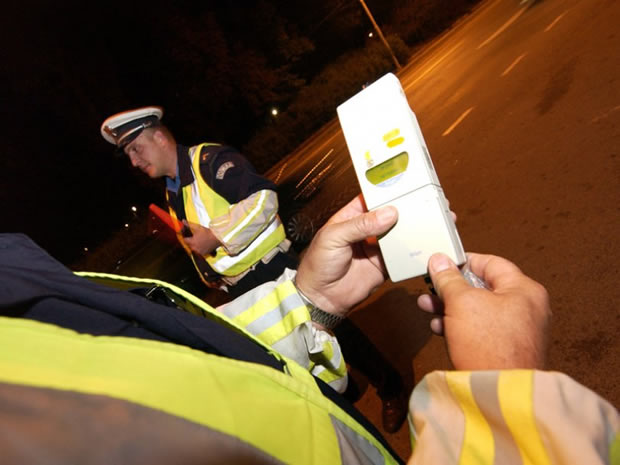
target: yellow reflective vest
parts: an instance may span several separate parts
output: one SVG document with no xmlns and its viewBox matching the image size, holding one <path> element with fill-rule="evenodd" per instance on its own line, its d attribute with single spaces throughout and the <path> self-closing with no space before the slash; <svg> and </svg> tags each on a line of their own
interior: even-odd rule
<svg viewBox="0 0 620 465">
<path fill-rule="evenodd" d="M 283 363 L 283 373 L 267 366 L 212 354 L 167 342 L 119 336 L 92 336 L 51 324 L 19 318 L 0 317 L 0 405 L 4 384 L 81 394 L 79 406 L 89 405 L 92 396 L 123 401 L 193 423 L 210 437 L 217 436 L 214 448 L 204 452 L 214 459 L 220 453 L 232 453 L 227 463 L 238 463 L 237 450 L 252 457 L 251 463 L 263 463 L 264 458 L 292 464 L 390 464 L 400 462 L 386 445 L 340 406 L 325 395 L 310 372 L 315 363 L 303 366 L 276 351 L 233 321 L 195 297 L 176 287 L 156 280 L 130 278 L 96 273 L 78 273 L 89 278 L 110 279 L 136 286 L 155 284 L 165 287 L 175 295 L 176 302 L 182 299 L 192 304 L 190 312 L 197 313 L 255 341 Z M 265 308 L 265 302 L 293 290 L 291 282 L 283 282 L 266 295 L 257 309 Z M 298 313 L 309 313 L 302 307 Z M 26 435 L 38 433 L 25 430 Z"/>
<path fill-rule="evenodd" d="M 213 271 L 217 274 L 225 276 L 236 276 L 246 271 L 274 249 L 286 238 L 284 228 L 277 214 L 277 205 L 271 207 L 269 216 L 264 214 L 272 199 L 268 196 L 269 191 L 264 190 L 259 194 L 252 197 L 243 215 L 235 217 L 232 221 L 227 221 L 227 230 L 223 234 L 222 241 L 227 241 L 240 234 L 251 225 L 258 226 L 252 229 L 252 234 L 243 250 L 233 255 L 223 246 L 218 247 L 214 252 L 203 257 Z M 191 223 L 199 224 L 208 228 L 213 228 L 213 223 L 220 222 L 230 214 L 232 205 L 206 182 L 201 174 L 201 162 L 208 161 L 209 154 L 202 150 L 211 147 L 221 147 L 217 144 L 204 143 L 190 148 L 187 154 L 178 153 L 181 181 L 180 192 L 176 195 L 182 198 L 183 219 L 187 219 Z M 203 280 L 208 280 L 207 272 L 194 255 L 190 254 L 195 265 Z M 178 218 L 180 213 L 172 205 L 168 190 L 167 197 L 170 206 L 171 217 Z M 220 181 L 225 182 L 226 165 L 218 169 L 214 176 L 223 175 Z M 190 163 L 186 167 L 188 156 Z M 183 245 L 182 237 L 178 238 Z"/>
</svg>

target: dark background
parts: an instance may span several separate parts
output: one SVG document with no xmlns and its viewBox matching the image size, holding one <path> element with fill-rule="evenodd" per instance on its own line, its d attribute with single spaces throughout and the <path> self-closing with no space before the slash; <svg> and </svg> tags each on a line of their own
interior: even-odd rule
<svg viewBox="0 0 620 465">
<path fill-rule="evenodd" d="M 1 232 L 25 232 L 62 262 L 69 264 L 141 215 L 152 201 L 163 206 L 162 181 L 152 181 L 135 172 L 123 157 L 113 158 L 113 147 L 100 138 L 99 127 L 108 115 L 143 105 L 162 105 L 165 109 L 164 121 L 182 144 L 192 144 L 204 141 L 225 142 L 242 149 L 262 172 L 336 113 L 334 100 L 357 91 L 361 84 L 390 69 L 391 63 L 382 46 L 368 36 L 372 26 L 357 0 L 209 2 L 178 2 L 148 1 L 90 4 L 71 0 L 63 2 L 23 1 L 4 5 L 0 27 L 2 73 L 0 79 L 2 146 Z M 410 45 L 421 42 L 439 31 L 476 1 L 442 2 L 453 6 L 447 11 L 441 3 L 423 0 L 402 5 L 394 1 L 367 1 L 368 6 L 386 34 L 396 40 L 400 57 L 406 60 Z M 371 46 L 381 58 L 360 70 L 342 60 L 356 50 L 369 57 Z M 276 106 L 282 116 L 274 119 L 269 112 Z M 339 62 L 341 67 L 324 72 Z"/>
</svg>

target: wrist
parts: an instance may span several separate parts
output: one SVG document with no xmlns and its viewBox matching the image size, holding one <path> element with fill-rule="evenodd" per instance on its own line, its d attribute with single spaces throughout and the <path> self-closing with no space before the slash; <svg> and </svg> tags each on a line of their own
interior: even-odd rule
<svg viewBox="0 0 620 465">
<path fill-rule="evenodd" d="M 297 284 L 296 278 L 293 278 L 293 283 L 299 296 L 309 312 L 312 322 L 321 329 L 331 330 L 340 324 L 344 317 L 322 309 L 301 290 Z"/>
</svg>

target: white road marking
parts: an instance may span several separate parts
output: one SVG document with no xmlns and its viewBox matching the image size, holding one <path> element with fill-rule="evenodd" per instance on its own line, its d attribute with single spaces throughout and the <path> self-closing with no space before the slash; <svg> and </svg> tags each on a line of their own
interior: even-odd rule
<svg viewBox="0 0 620 465">
<path fill-rule="evenodd" d="M 617 105 L 611 109 L 601 115 L 597 116 L 591 120 L 591 123 L 595 123 L 602 120 L 607 118 L 608 117 L 613 113 L 617 111 L 620 111 L 620 105 Z"/>
<path fill-rule="evenodd" d="M 560 21 L 560 19 L 568 12 L 565 12 L 560 15 L 551 23 L 545 28 L 544 32 L 548 32 L 549 31 L 554 27 L 556 23 Z"/>
<path fill-rule="evenodd" d="M 524 53 L 514 60 L 512 64 L 501 74 L 502 77 L 507 75 L 523 58 L 528 54 L 526 53 Z"/>
<path fill-rule="evenodd" d="M 469 114 L 474 108 L 475 107 L 471 107 L 468 109 L 442 134 L 442 136 L 446 136 L 452 132 Z"/>
<path fill-rule="evenodd" d="M 487 39 L 476 48 L 479 49 L 483 47 L 489 43 L 497 37 L 513 23 L 524 13 L 527 8 L 525 7 L 520 10 L 516 13 L 494 33 Z"/>
</svg>

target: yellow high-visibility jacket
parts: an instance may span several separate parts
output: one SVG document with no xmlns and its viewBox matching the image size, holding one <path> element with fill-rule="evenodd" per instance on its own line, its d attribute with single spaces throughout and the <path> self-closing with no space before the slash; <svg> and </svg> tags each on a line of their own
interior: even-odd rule
<svg viewBox="0 0 620 465">
<path fill-rule="evenodd" d="M 203 280 L 208 281 L 221 275 L 230 277 L 240 275 L 277 248 L 286 238 L 284 228 L 277 214 L 278 202 L 275 185 L 270 181 L 258 175 L 248 161 L 234 149 L 216 144 L 205 143 L 189 148 L 179 145 L 177 149 L 178 175 L 177 180 L 169 180 L 166 195 L 171 215 L 175 218 L 204 226 L 212 231 L 222 245 L 212 253 L 203 257 L 208 266 L 190 253 L 195 266 Z M 182 246 L 184 241 L 179 237 Z"/>
</svg>

